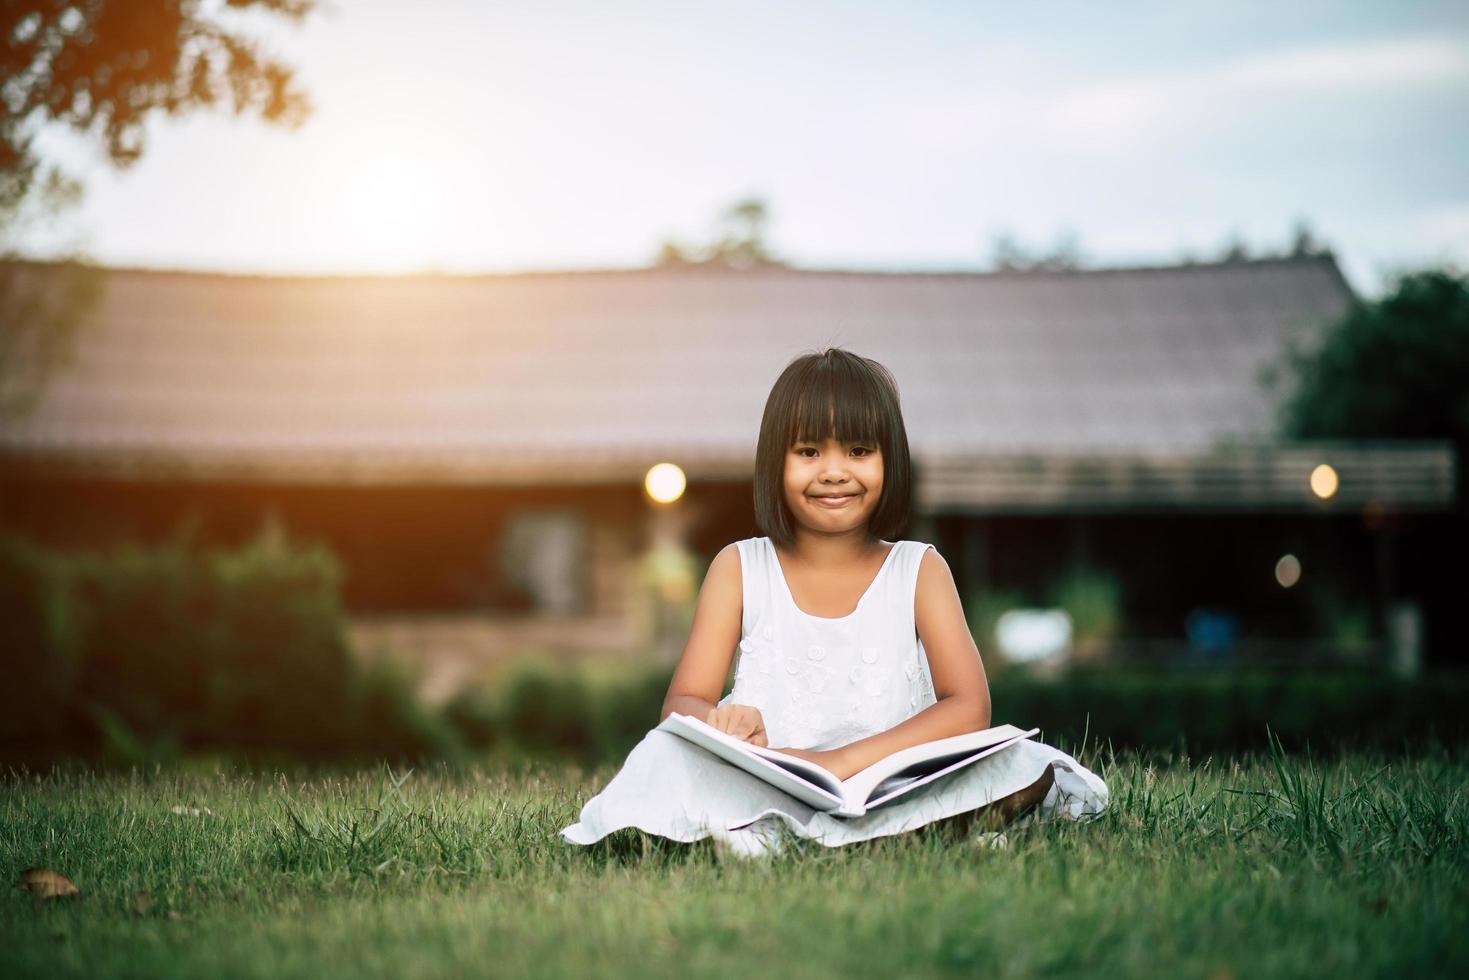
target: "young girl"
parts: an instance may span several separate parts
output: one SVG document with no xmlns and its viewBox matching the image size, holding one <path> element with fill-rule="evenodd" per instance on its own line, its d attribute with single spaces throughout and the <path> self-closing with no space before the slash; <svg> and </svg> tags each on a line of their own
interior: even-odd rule
<svg viewBox="0 0 1469 980">
<path fill-rule="evenodd" d="M 814 761 L 844 779 L 899 749 L 991 726 L 991 708 L 986 677 L 947 564 L 929 543 L 894 539 L 909 521 L 912 494 L 909 449 L 894 378 L 881 364 L 838 348 L 797 358 L 784 370 L 767 399 L 756 449 L 754 502 L 757 527 L 769 536 L 736 541 L 717 554 L 702 583 L 690 635 L 661 711 L 691 714 L 732 735 Z M 710 835 L 741 856 L 768 853 L 779 846 L 780 828 L 834 846 L 907 831 L 944 819 L 967 823 L 982 815 L 993 823 L 1039 802 L 1041 814 L 1079 818 L 1101 812 L 1109 797 L 1104 782 L 1066 753 L 1029 738 L 856 819 L 819 812 L 680 737 L 654 729 L 634 748 L 615 777 L 560 834 L 573 844 L 590 845 L 618 828 L 632 827 L 687 843 Z M 739 651 L 734 687 L 716 703 L 736 647 Z"/>
</svg>

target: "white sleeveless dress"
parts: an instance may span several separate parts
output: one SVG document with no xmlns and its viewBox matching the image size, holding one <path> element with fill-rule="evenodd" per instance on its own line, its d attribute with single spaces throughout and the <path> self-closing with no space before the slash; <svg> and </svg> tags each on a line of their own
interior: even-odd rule
<svg viewBox="0 0 1469 980">
<path fill-rule="evenodd" d="M 930 544 L 898 540 L 852 613 L 836 618 L 813 616 L 797 607 L 768 536 L 737 541 L 742 572 L 743 612 L 735 683 L 719 704 L 746 704 L 760 708 L 770 746 L 827 750 L 889 729 L 936 702 L 926 654 L 915 627 L 914 599 L 920 562 Z M 904 832 L 952 815 L 975 809 L 1033 784 L 1052 766 L 1055 780 L 1042 805 L 1040 819 L 1057 816 L 1080 819 L 1102 812 L 1109 798 L 1105 783 L 1071 756 L 1031 738 L 933 782 L 898 801 L 857 818 L 839 818 L 817 811 L 682 738 L 654 729 L 636 745 L 609 784 L 584 805 L 578 822 L 559 831 L 565 841 L 588 846 L 617 829 L 632 827 L 686 843 L 709 835 L 746 846 L 756 837 L 767 838 L 778 821 L 800 836 L 833 846 Z M 995 720 L 1024 726 L 1025 719 Z"/>
</svg>

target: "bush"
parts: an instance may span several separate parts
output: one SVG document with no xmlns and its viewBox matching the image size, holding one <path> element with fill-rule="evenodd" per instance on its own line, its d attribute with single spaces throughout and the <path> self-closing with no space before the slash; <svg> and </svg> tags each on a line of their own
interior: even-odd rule
<svg viewBox="0 0 1469 980">
<path fill-rule="evenodd" d="M 290 544 L 271 530 L 237 550 L 199 555 L 181 539 L 157 548 L 128 547 L 106 554 L 57 554 L 17 539 L 0 539 L 0 639 L 8 674 L 0 689 L 0 760 L 33 762 L 68 754 L 136 762 L 189 751 L 285 753 L 297 758 L 456 758 L 465 748 L 597 764 L 618 763 L 657 723 L 673 667 L 634 657 L 567 662 L 529 655 L 509 662 L 487 683 L 468 688 L 438 711 L 416 698 L 416 679 L 405 662 L 381 655 L 362 665 L 349 651 L 339 595 L 340 567 L 325 548 Z M 1289 743 L 1309 743 L 1319 752 L 1371 747 L 1392 750 L 1429 742 L 1459 743 L 1469 739 L 1469 717 L 1458 708 L 1469 696 L 1469 674 L 1442 674 L 1406 682 L 1365 670 L 1293 672 L 1176 671 L 1094 666 L 1045 680 L 1017 670 L 993 673 L 990 681 L 994 722 L 1042 728 L 1042 738 L 1059 746 L 1108 741 L 1116 748 L 1183 748 L 1194 753 L 1265 751 L 1267 725 Z"/>
<path fill-rule="evenodd" d="M 462 741 L 478 749 L 493 748 L 541 757 L 572 758 L 591 764 L 620 760 L 657 723 L 673 668 L 638 658 L 611 657 L 581 662 L 566 662 L 533 653 L 517 657 L 501 667 L 490 681 L 464 689 L 445 706 L 445 713 Z"/>
<path fill-rule="evenodd" d="M 1097 569 L 1081 568 L 1069 573 L 1056 584 L 1052 592 L 1052 604 L 1066 611 L 1072 620 L 1075 654 L 1084 660 L 1094 658 L 1102 653 L 1115 637 L 1121 625 L 1122 615 L 1122 601 L 1121 582 L 1115 574 Z"/>
<path fill-rule="evenodd" d="M 291 543 L 278 528 L 269 528 L 237 550 L 200 553 L 182 536 L 160 546 L 127 545 L 105 553 L 54 553 L 18 538 L 0 539 L 0 635 L 13 682 L 0 687 L 0 756 L 13 761 L 41 760 L 65 754 L 138 761 L 187 750 L 226 749 L 249 753 L 286 752 L 299 757 L 452 755 L 459 744 L 450 725 L 415 703 L 410 679 L 383 666 L 362 669 L 351 655 L 340 597 L 341 567 L 325 546 Z"/>
<path fill-rule="evenodd" d="M 1044 739 L 1076 744 L 1086 735 L 1090 741 L 1111 741 L 1116 748 L 1180 748 L 1197 753 L 1267 751 L 1266 725 L 1288 744 L 1310 743 L 1315 751 L 1336 752 L 1359 748 L 1395 750 L 1431 742 L 1460 743 L 1469 738 L 1469 723 L 1458 707 L 1469 693 L 1469 676 L 1451 673 L 1404 682 L 1367 670 L 1312 671 L 1271 673 L 1228 670 L 1178 672 L 1099 667 L 1076 671 L 1054 682 L 1013 673 L 991 686 L 995 721 L 1042 728 Z"/>
<path fill-rule="evenodd" d="M 69 594 L 59 582 L 64 573 L 59 561 L 22 539 L 0 538 L 0 649 L 3 653 L 7 676 L 0 685 L 0 746 L 12 745 L 28 739 L 51 744 L 62 742 L 76 725 L 74 691 L 79 681 L 81 653 Z"/>
<path fill-rule="evenodd" d="M 594 714 L 596 703 L 591 696 L 590 685 L 579 672 L 563 668 L 554 661 L 524 657 L 503 672 L 498 692 L 500 700 L 500 733 L 512 738 L 519 747 L 534 752 L 554 751 L 583 756 L 594 750 L 594 734 L 598 726 Z"/>
<path fill-rule="evenodd" d="M 450 716 L 427 705 L 417 696 L 418 680 L 417 673 L 399 658 L 379 656 L 353 671 L 345 731 L 349 734 L 342 748 L 355 755 L 383 759 L 458 759 L 467 748 Z"/>
<path fill-rule="evenodd" d="M 1195 753 L 1268 751 L 1267 726 L 1289 745 L 1310 744 L 1315 752 L 1332 753 L 1363 747 L 1394 751 L 1431 742 L 1462 743 L 1469 739 L 1469 721 L 1457 708 L 1469 695 L 1469 675 L 1445 674 L 1407 683 L 1367 671 L 1281 673 L 1140 669 L 1100 666 L 1074 670 L 1057 678 L 1039 678 L 1014 669 L 990 679 L 994 723 L 1041 728 L 1041 738 L 1060 747 L 1109 742 L 1116 748 L 1180 749 Z M 619 762 L 657 722 L 672 672 L 670 667 L 635 661 L 558 663 L 549 659 L 524 658 L 512 666 L 501 686 L 467 691 L 449 708 L 462 737 L 472 743 L 572 759 L 589 766 Z"/>
</svg>

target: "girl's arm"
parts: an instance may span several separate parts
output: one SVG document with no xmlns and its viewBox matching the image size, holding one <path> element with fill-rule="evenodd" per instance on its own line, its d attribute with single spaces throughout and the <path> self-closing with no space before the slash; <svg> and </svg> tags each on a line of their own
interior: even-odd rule
<svg viewBox="0 0 1469 980">
<path fill-rule="evenodd" d="M 705 720 L 721 696 L 734 654 L 740 640 L 743 596 L 741 569 L 737 545 L 731 543 L 721 550 L 712 561 L 701 586 L 688 641 L 672 679 L 661 710 L 660 722 L 675 711 Z"/>
<path fill-rule="evenodd" d="M 936 550 L 926 551 L 920 564 L 915 597 L 915 617 L 918 633 L 927 654 L 937 702 L 886 731 L 853 742 L 832 751 L 839 768 L 832 771 L 843 779 L 902 749 L 926 742 L 987 728 L 991 723 L 991 702 L 983 665 L 966 621 L 950 568 Z"/>
</svg>

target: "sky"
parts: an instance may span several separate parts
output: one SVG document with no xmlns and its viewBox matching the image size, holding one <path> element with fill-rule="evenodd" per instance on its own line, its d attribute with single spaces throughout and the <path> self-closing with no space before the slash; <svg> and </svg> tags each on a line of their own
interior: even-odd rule
<svg viewBox="0 0 1469 980">
<path fill-rule="evenodd" d="M 1335 252 L 1350 283 L 1364 295 L 1380 295 L 1396 272 L 1441 263 L 1469 270 L 1469 4 L 1458 2 L 1137 3 L 823 2 L 657 3 L 332 0 L 300 28 L 245 25 L 297 70 L 315 111 L 295 132 L 222 113 L 151 122 L 141 162 L 116 172 L 82 141 L 64 132 L 43 133 L 42 148 L 86 177 L 83 206 L 22 242 L 36 256 L 76 249 L 104 264 L 257 273 L 472 273 L 648 265 L 663 240 L 712 241 L 725 208 L 751 195 L 767 202 L 769 249 L 796 267 L 919 271 L 987 268 L 997 233 L 1043 250 L 1070 233 L 1090 266 L 1161 264 L 1216 255 L 1235 237 L 1257 250 L 1286 248 L 1299 220 Z"/>
</svg>

